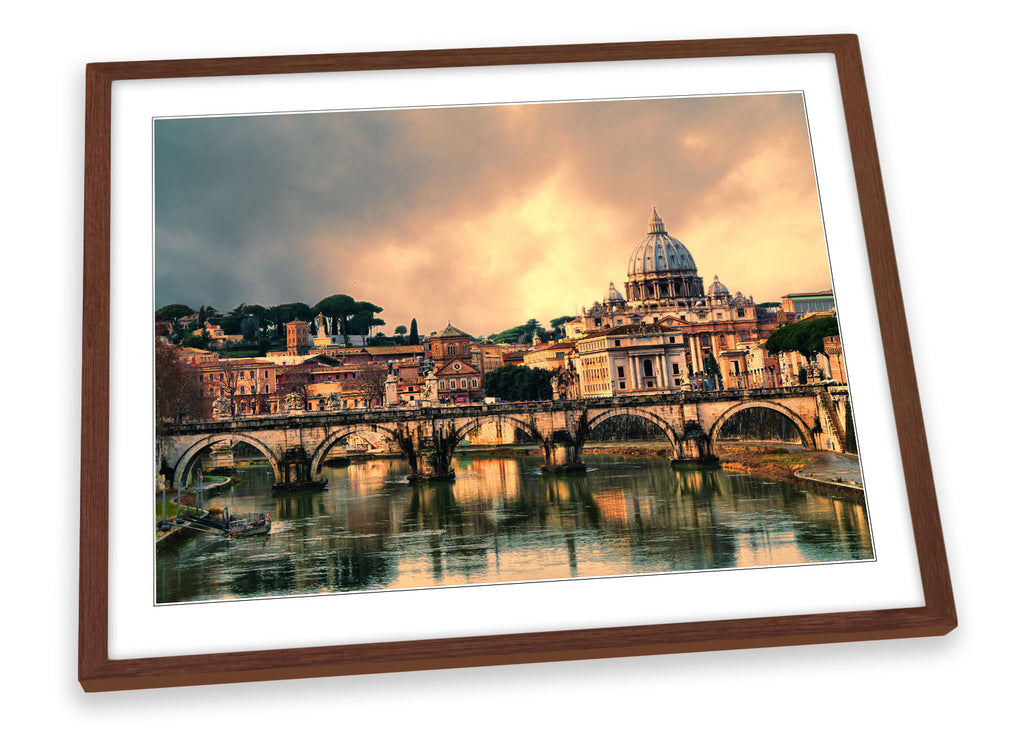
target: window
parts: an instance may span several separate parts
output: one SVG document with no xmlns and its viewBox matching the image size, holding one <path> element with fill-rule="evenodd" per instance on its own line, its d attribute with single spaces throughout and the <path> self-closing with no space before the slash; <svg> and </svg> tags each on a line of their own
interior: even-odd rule
<svg viewBox="0 0 1024 737">
<path fill-rule="evenodd" d="M 617 348 L 618 347 L 621 345 L 621 341 L 619 339 L 615 339 L 617 340 L 614 340 L 614 344 Z"/>
<path fill-rule="evenodd" d="M 453 344 L 449 344 L 446 346 L 447 352 L 448 356 L 454 356 L 456 353 L 456 346 Z"/>
<path fill-rule="evenodd" d="M 673 374 L 678 376 L 679 372 L 679 366 L 677 363 L 673 363 L 672 366 Z M 678 380 L 676 383 L 678 384 Z"/>
<path fill-rule="evenodd" d="M 474 377 L 471 381 L 471 385 L 474 389 L 478 387 L 478 379 Z"/>
<path fill-rule="evenodd" d="M 669 339 L 669 343 L 674 344 L 676 341 L 675 336 L 670 336 Z"/>
<path fill-rule="evenodd" d="M 738 317 L 742 317 L 741 318 L 745 316 L 745 309 L 742 309 L 742 308 L 738 310 Z"/>
<path fill-rule="evenodd" d="M 460 385 L 462 389 L 466 389 L 467 387 L 467 380 L 465 379 L 461 379 L 460 381 Z"/>
<path fill-rule="evenodd" d="M 624 378 L 625 374 L 624 373 L 624 367 L 622 366 L 618 366 L 617 369 L 617 374 L 619 378 Z"/>
<path fill-rule="evenodd" d="M 619 388 L 624 390 L 626 388 L 626 384 L 623 380 L 622 382 L 619 382 Z"/>
</svg>

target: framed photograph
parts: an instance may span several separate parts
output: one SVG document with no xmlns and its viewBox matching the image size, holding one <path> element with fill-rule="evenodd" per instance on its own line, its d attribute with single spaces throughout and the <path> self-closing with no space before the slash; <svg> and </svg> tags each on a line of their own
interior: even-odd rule
<svg viewBox="0 0 1024 737">
<path fill-rule="evenodd" d="M 91 64 L 87 67 L 79 680 L 93 691 L 940 635 L 956 627 L 956 619 L 857 38 L 838 35 Z"/>
</svg>

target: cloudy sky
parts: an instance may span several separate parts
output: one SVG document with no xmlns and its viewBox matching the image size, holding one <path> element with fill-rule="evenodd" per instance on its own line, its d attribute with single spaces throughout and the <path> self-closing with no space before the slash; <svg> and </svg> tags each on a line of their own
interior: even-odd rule
<svg viewBox="0 0 1024 737">
<path fill-rule="evenodd" d="M 156 304 L 212 305 L 225 312 L 242 302 L 269 305 L 298 301 L 313 304 L 329 294 L 343 293 L 384 306 L 385 333 L 416 318 L 422 335 L 449 322 L 482 336 L 536 317 L 544 323 L 603 297 L 611 280 L 621 291 L 631 250 L 645 235 L 652 205 L 656 205 L 670 233 L 689 248 L 707 287 L 716 273 L 728 288 L 769 302 L 788 292 L 826 289 L 831 286 L 801 95 L 789 94 L 158 120 L 155 127 Z"/>
</svg>

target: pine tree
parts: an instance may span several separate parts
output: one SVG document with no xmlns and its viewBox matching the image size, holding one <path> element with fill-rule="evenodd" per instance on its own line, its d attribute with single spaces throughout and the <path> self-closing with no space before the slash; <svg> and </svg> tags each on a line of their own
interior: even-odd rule
<svg viewBox="0 0 1024 737">
<path fill-rule="evenodd" d="M 411 321 L 410 325 L 408 343 L 410 345 L 418 345 L 420 342 L 418 331 L 417 321 L 414 317 Z"/>
</svg>

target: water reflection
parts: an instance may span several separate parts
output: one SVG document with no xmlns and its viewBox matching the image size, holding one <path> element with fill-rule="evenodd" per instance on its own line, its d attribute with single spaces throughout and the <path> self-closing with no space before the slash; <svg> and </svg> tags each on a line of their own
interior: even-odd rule
<svg viewBox="0 0 1024 737">
<path fill-rule="evenodd" d="M 232 513 L 271 512 L 274 532 L 266 539 L 222 539 L 203 535 L 167 545 L 157 552 L 157 602 L 162 603 L 199 600 L 503 582 L 864 559 L 873 556 L 864 505 L 804 491 L 810 485 L 762 480 L 717 469 L 672 469 L 665 459 L 588 456 L 590 472 L 581 476 L 542 476 L 538 457 L 458 458 L 455 483 L 409 485 L 405 479 L 409 469 L 402 459 L 377 459 L 341 468 L 324 468 L 329 484 L 326 491 L 274 497 L 270 468 L 255 466 L 238 470 L 244 481 L 211 502 L 230 506 Z"/>
</svg>

